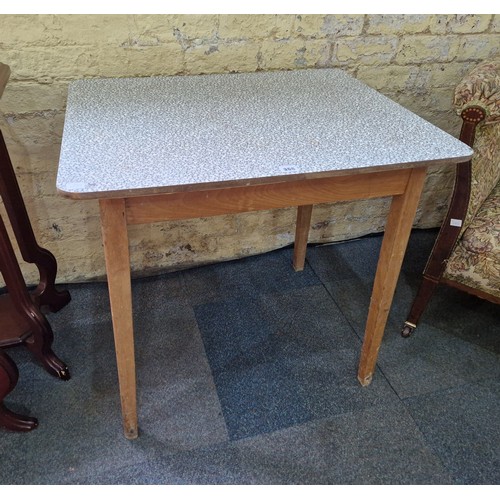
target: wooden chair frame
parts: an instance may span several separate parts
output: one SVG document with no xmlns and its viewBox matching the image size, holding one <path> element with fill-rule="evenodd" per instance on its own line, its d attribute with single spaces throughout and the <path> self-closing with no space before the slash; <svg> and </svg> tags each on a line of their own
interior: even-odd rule
<svg viewBox="0 0 500 500">
<path fill-rule="evenodd" d="M 418 322 L 435 290 L 438 284 L 442 283 L 495 303 L 500 303 L 500 299 L 495 296 L 443 277 L 447 262 L 457 244 L 461 231 L 461 227 L 452 224 L 452 219 L 463 221 L 466 217 L 469 204 L 471 189 L 471 160 L 457 164 L 454 188 L 448 211 L 440 230 L 423 273 L 423 279 L 401 332 L 403 337 L 410 337 L 417 326 Z M 476 105 L 465 108 L 461 113 L 462 125 L 459 139 L 468 145 L 473 147 L 476 130 L 477 126 L 486 119 L 486 110 Z"/>
</svg>

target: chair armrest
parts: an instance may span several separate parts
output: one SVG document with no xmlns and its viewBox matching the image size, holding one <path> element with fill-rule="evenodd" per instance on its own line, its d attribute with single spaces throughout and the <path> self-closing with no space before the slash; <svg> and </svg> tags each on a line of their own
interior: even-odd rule
<svg viewBox="0 0 500 500">
<path fill-rule="evenodd" d="M 500 122 L 500 58 L 494 60 L 483 62 L 476 67 L 467 75 L 455 89 L 454 104 L 457 114 L 461 115 L 464 110 L 470 107 L 478 107 L 484 110 L 486 114 L 483 124 L 490 124 Z"/>
</svg>

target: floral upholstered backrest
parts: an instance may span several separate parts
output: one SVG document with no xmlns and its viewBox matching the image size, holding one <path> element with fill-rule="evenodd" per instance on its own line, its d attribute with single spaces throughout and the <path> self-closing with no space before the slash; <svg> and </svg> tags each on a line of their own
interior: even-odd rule
<svg viewBox="0 0 500 500">
<path fill-rule="evenodd" d="M 486 112 L 486 118 L 477 128 L 473 146 L 474 152 L 472 164 L 471 194 L 466 218 L 461 231 L 464 231 L 492 190 L 500 180 L 500 58 L 491 61 L 487 61 L 477 66 L 470 74 L 465 77 L 455 90 L 454 105 L 458 114 L 468 107 L 479 106 Z"/>
</svg>

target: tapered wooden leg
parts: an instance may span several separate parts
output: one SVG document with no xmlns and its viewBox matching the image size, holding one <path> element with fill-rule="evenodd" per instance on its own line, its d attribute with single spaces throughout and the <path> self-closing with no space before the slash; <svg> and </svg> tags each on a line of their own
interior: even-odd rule
<svg viewBox="0 0 500 500">
<path fill-rule="evenodd" d="M 379 350 L 405 252 L 426 174 L 426 169 L 420 168 L 412 170 L 406 189 L 404 193 L 393 197 L 380 253 L 370 305 L 358 373 L 358 379 L 363 386 L 369 385 L 372 379 Z"/>
<path fill-rule="evenodd" d="M 129 248 L 125 207 L 125 201 L 121 199 L 100 200 L 101 223 L 109 292 L 115 343 L 121 401 L 124 432 L 127 439 L 135 439 L 138 435 L 135 365 L 131 286 Z"/>
<path fill-rule="evenodd" d="M 297 206 L 297 216 L 293 261 L 293 268 L 297 271 L 301 271 L 304 269 L 307 246 L 309 232 L 313 205 Z"/>
<path fill-rule="evenodd" d="M 31 335 L 24 339 L 24 343 L 42 363 L 48 372 L 65 380 L 69 380 L 70 376 L 67 365 L 57 357 L 52 350 L 53 332 L 48 322 L 33 298 L 28 291 L 4 223 L 0 216 L 0 272 L 5 282 L 9 294 L 12 313 L 14 309 L 20 317 L 24 318 L 25 327 L 27 331 L 31 330 Z M 0 319 L 0 326 L 4 327 Z"/>
</svg>

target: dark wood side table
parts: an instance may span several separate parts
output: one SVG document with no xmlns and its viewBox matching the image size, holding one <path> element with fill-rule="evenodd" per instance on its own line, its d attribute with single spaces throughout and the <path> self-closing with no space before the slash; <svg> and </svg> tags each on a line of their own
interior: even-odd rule
<svg viewBox="0 0 500 500">
<path fill-rule="evenodd" d="M 38 245 L 34 234 L 1 131 L 0 132 L 0 196 L 3 202 L 24 261 L 37 265 L 40 275 L 40 282 L 34 291 L 30 292 L 27 287 L 4 223 L 0 216 L 0 270 L 5 282 L 7 293 L 0 295 L 0 351 L 8 347 L 24 344 L 42 364 L 48 372 L 64 380 L 68 380 L 70 376 L 67 365 L 52 352 L 53 332 L 43 312 L 46 308 L 53 312 L 58 311 L 70 301 L 70 295 L 68 291 L 59 292 L 54 285 L 57 271 L 57 263 L 53 254 Z M 36 426 L 36 420 L 14 414 L 3 405 L 2 399 L 13 390 L 18 378 L 17 368 L 11 359 L 3 352 L 0 368 L 0 425 L 13 430 L 30 430 Z"/>
<path fill-rule="evenodd" d="M 26 346 L 42 364 L 48 372 L 66 381 L 70 378 L 67 366 L 52 352 L 53 333 L 43 311 L 46 307 L 53 312 L 58 311 L 70 301 L 70 295 L 67 291 L 59 292 L 54 285 L 57 271 L 57 262 L 52 253 L 37 244 L 10 158 L 3 136 L 0 130 L 0 195 L 24 261 L 37 265 L 40 276 L 39 284 L 32 293 L 28 290 L 3 220 L 0 215 L 0 272 L 6 285 L 7 293 L 0 294 L 0 426 L 17 431 L 29 431 L 38 425 L 36 419 L 19 415 L 7 409 L 2 401 L 14 388 L 18 379 L 18 371 L 16 365 L 5 352 L 5 348 L 21 344 Z M 11 73 L 8 66 L 0 63 L 0 97 Z"/>
<path fill-rule="evenodd" d="M 0 349 L 0 426 L 7 428 L 14 431 L 30 431 L 38 426 L 38 419 L 29 417 L 15 413 L 7 408 L 3 403 L 3 399 L 12 391 L 17 383 L 18 377 L 18 370 L 15 364 L 9 356 Z"/>
</svg>

